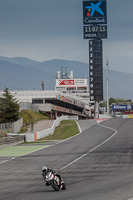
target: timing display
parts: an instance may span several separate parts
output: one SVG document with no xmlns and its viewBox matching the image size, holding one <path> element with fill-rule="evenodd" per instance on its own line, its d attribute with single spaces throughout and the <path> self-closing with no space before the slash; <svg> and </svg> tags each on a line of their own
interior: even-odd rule
<svg viewBox="0 0 133 200">
<path fill-rule="evenodd" d="M 101 38 L 103 38 L 106 39 L 107 37 L 107 25 L 90 25 L 88 26 L 84 26 L 84 39 Z"/>
<path fill-rule="evenodd" d="M 102 44 L 102 40 L 89 40 L 89 71 L 90 89 L 90 101 L 102 101 L 103 99 L 103 59 Z"/>
<path fill-rule="evenodd" d="M 87 26 L 83 27 L 85 28 L 85 33 L 98 32 L 105 32 L 107 30 L 107 26 L 103 25 L 104 26 L 100 25 L 89 25 L 91 26 Z"/>
</svg>

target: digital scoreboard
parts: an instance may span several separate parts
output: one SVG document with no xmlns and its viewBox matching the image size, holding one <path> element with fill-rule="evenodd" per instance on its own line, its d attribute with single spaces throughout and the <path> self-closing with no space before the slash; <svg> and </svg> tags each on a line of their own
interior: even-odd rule
<svg viewBox="0 0 133 200">
<path fill-rule="evenodd" d="M 83 29 L 84 33 L 84 39 L 86 39 L 99 38 L 97 39 L 101 38 L 106 39 L 107 37 L 107 25 L 87 25 L 89 26 L 85 26 L 83 27 L 84 31 Z"/>
<path fill-rule="evenodd" d="M 103 57 L 102 44 L 102 40 L 89 40 L 89 68 L 90 86 L 90 100 L 93 101 L 99 101 L 103 100 Z"/>
<path fill-rule="evenodd" d="M 98 102 L 103 100 L 103 55 L 102 44 L 103 46 L 102 39 L 107 39 L 107 17 L 106 0 L 86 0 L 88 1 L 83 1 L 83 29 L 84 39 L 89 39 L 89 69 L 90 89 L 90 101 L 94 101 Z"/>
</svg>

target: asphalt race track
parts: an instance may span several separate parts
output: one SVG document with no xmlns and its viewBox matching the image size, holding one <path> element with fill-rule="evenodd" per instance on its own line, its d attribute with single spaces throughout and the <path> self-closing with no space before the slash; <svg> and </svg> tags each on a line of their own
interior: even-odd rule
<svg viewBox="0 0 133 200">
<path fill-rule="evenodd" d="M 133 119 L 111 119 L 103 122 L 98 125 L 96 124 L 92 126 L 75 137 L 35 152 L 6 161 L 7 158 L 0 158 L 6 162 L 0 163 L 0 200 L 59 200 L 61 199 L 66 200 L 127 200 L 133 198 Z M 66 183 L 67 189 L 64 191 L 55 192 L 50 185 L 50 187 L 45 186 L 41 173 L 41 168 L 44 164 L 60 172 Z M 86 123 L 90 123 L 87 120 Z"/>
</svg>

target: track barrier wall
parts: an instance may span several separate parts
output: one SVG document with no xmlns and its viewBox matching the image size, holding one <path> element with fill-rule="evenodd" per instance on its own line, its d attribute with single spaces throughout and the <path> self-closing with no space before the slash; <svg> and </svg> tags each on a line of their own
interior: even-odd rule
<svg viewBox="0 0 133 200">
<path fill-rule="evenodd" d="M 57 118 L 53 125 L 51 126 L 53 127 L 40 131 L 39 131 L 35 133 L 27 133 L 25 134 L 25 138 L 26 142 L 32 142 L 38 140 L 36 139 L 40 139 L 48 136 L 53 134 L 55 130 L 55 129 L 59 124 L 62 120 L 78 120 L 78 117 L 76 116 L 62 116 L 58 118 Z"/>
<path fill-rule="evenodd" d="M 9 133 L 18 133 L 20 130 L 23 124 L 23 118 L 20 119 L 15 122 L 9 123 L 1 123 L 0 126 L 0 136 L 3 137 L 7 135 Z"/>
</svg>

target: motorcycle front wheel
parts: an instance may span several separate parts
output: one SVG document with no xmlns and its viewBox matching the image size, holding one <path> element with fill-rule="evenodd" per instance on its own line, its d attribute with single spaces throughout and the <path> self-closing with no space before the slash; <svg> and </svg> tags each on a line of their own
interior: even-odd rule
<svg viewBox="0 0 133 200">
<path fill-rule="evenodd" d="M 65 190 L 66 188 L 66 186 L 64 182 L 62 185 L 62 190 Z"/>
<path fill-rule="evenodd" d="M 52 180 L 54 181 L 51 181 L 51 185 L 55 191 L 59 191 L 59 189 L 58 184 L 56 180 Z"/>
</svg>

